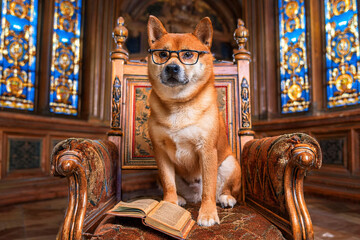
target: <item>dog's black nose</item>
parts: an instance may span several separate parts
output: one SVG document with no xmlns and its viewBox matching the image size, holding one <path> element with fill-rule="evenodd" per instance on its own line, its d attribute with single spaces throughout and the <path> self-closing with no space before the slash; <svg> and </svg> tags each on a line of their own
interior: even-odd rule
<svg viewBox="0 0 360 240">
<path fill-rule="evenodd" d="M 166 73 L 171 74 L 177 74 L 180 70 L 180 69 L 179 65 L 175 64 L 170 64 L 166 66 L 165 71 Z"/>
</svg>

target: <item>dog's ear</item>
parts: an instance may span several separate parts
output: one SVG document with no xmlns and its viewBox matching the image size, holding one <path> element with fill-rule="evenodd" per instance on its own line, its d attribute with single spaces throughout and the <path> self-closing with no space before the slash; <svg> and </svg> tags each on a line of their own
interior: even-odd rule
<svg viewBox="0 0 360 240">
<path fill-rule="evenodd" d="M 197 25 L 193 34 L 204 44 L 210 48 L 211 48 L 213 34 L 213 30 L 211 21 L 209 17 L 205 17 Z"/>
<path fill-rule="evenodd" d="M 152 46 L 155 41 L 159 39 L 164 35 L 168 33 L 167 32 L 160 20 L 154 16 L 150 15 L 149 18 L 147 28 L 148 34 L 148 38 L 149 46 Z"/>
</svg>

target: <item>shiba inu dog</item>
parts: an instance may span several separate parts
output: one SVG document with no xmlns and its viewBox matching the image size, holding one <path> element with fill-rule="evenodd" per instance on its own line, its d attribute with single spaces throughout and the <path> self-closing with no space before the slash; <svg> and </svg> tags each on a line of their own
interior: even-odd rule
<svg viewBox="0 0 360 240">
<path fill-rule="evenodd" d="M 233 154 L 229 145 L 224 121 L 218 110 L 217 93 L 214 85 L 213 58 L 210 52 L 213 32 L 211 21 L 208 17 L 201 20 L 193 33 L 178 34 L 172 33 L 167 33 L 162 23 L 154 16 L 150 16 L 148 21 L 149 53 L 148 66 L 149 80 L 152 86 L 152 91 L 149 98 L 151 112 L 149 120 L 149 131 L 164 193 L 164 200 L 182 205 L 188 202 L 201 202 L 197 223 L 203 226 L 210 226 L 219 222 L 216 206 L 217 201 L 224 207 L 233 207 L 240 192 L 241 176 L 240 166 Z"/>
</svg>

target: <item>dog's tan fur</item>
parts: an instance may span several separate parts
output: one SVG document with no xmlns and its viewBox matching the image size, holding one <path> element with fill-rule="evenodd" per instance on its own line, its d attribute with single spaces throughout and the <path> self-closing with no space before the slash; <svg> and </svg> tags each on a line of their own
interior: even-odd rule
<svg viewBox="0 0 360 240">
<path fill-rule="evenodd" d="M 151 114 L 149 120 L 149 130 L 159 171 L 160 178 L 164 193 L 164 200 L 175 203 L 185 203 L 182 195 L 189 195 L 189 190 L 201 186 L 198 192 L 202 193 L 198 221 L 198 225 L 210 226 L 219 222 L 216 207 L 216 201 L 220 202 L 222 206 L 228 206 L 232 207 L 235 203 L 240 191 L 240 177 L 241 173 L 239 164 L 233 155 L 229 145 L 224 122 L 218 109 L 217 94 L 214 84 L 213 59 L 212 54 L 202 54 L 197 64 L 193 65 L 185 65 L 180 62 L 175 53 L 164 65 L 155 65 L 149 55 L 148 64 L 149 78 L 153 89 L 150 96 L 150 102 Z M 151 49 L 166 49 L 175 51 L 184 49 L 210 52 L 213 32 L 210 19 L 206 18 L 202 19 L 193 33 L 178 34 L 168 33 L 156 17 L 150 16 L 148 26 L 149 45 Z M 186 84 L 175 86 L 168 86 L 162 83 L 164 68 L 170 64 L 177 64 L 180 68 L 178 78 L 189 80 Z M 180 193 L 177 185 L 176 174 L 188 192 Z M 188 196 L 186 200 L 190 201 L 195 199 Z"/>
</svg>

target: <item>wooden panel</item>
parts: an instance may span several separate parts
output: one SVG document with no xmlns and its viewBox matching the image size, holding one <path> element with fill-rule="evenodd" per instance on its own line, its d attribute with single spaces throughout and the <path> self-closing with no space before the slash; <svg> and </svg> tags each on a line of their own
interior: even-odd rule
<svg viewBox="0 0 360 240">
<path fill-rule="evenodd" d="M 106 132 L 110 129 L 107 125 L 72 119 L 52 118 L 14 113 L 0 112 L 0 198 L 0 205 L 58 197 L 63 196 L 67 196 L 67 189 L 66 180 L 55 178 L 50 176 L 50 156 L 54 145 L 61 140 L 72 137 L 98 139 L 106 139 Z M 41 148 L 35 151 L 34 148 Z"/>
<path fill-rule="evenodd" d="M 346 175 L 350 174 L 349 164 L 350 158 L 349 154 L 350 146 L 349 147 L 350 132 L 336 132 L 338 131 L 332 132 L 331 131 L 324 133 L 320 133 L 316 130 L 311 132 L 311 133 L 318 141 L 320 145 L 322 151 L 323 157 L 323 166 L 319 172 L 328 173 L 336 173 L 346 174 Z"/>
<path fill-rule="evenodd" d="M 8 173 L 10 173 L 18 170 L 33 169 L 40 169 L 41 164 L 43 141 L 41 138 L 17 137 L 8 137 L 7 166 L 6 168 Z"/>
<path fill-rule="evenodd" d="M 344 151 L 346 147 L 346 138 L 325 138 L 323 139 L 318 139 L 322 150 L 323 156 L 323 164 L 326 165 L 337 165 L 341 166 L 345 164 L 347 159 Z"/>
<path fill-rule="evenodd" d="M 323 156 L 323 166 L 318 170 L 311 172 L 306 178 L 304 185 L 304 189 L 307 193 L 332 197 L 348 199 L 354 201 L 360 201 L 360 181 L 359 166 L 360 162 L 359 155 L 359 143 L 360 123 L 358 114 L 359 110 L 352 110 L 338 112 L 326 113 L 326 115 L 297 117 L 284 119 L 276 119 L 269 121 L 255 122 L 253 125 L 258 137 L 271 136 L 295 132 L 304 132 L 313 136 L 319 141 L 322 146 Z"/>
<path fill-rule="evenodd" d="M 46 135 L 33 134 L 29 133 L 28 134 L 6 131 L 4 131 L 4 137 L 2 143 L 4 151 L 3 150 L 2 170 L 1 179 L 8 179 L 30 177 L 45 175 L 45 171 L 48 169 L 46 165 L 45 160 L 47 156 L 45 151 L 44 146 L 47 142 Z"/>
</svg>

